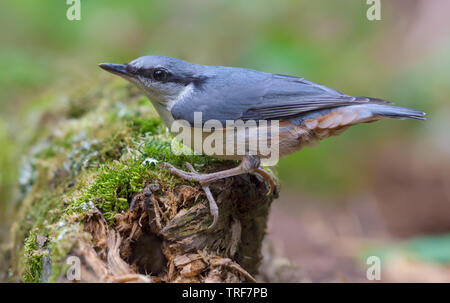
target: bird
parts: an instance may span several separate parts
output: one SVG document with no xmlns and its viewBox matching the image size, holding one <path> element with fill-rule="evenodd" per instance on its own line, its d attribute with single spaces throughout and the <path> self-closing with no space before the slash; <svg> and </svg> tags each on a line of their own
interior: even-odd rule
<svg viewBox="0 0 450 303">
<path fill-rule="evenodd" d="M 425 113 L 414 109 L 396 106 L 385 100 L 371 97 L 351 96 L 317 83 L 309 81 L 301 77 L 264 72 L 246 68 L 194 64 L 174 57 L 149 55 L 140 57 L 126 64 L 100 63 L 99 67 L 131 82 L 141 89 L 149 99 L 166 126 L 170 129 L 180 120 L 180 124 L 188 127 L 191 133 L 200 132 L 203 141 L 211 131 L 204 129 L 208 121 L 214 121 L 220 124 L 224 137 L 224 144 L 237 137 L 236 131 L 225 133 L 229 122 L 241 121 L 245 123 L 256 120 L 252 127 L 261 133 L 265 133 L 276 144 L 278 157 L 283 157 L 326 138 L 338 135 L 351 126 L 362 123 L 368 123 L 387 118 L 425 120 Z M 260 137 L 247 133 L 240 137 L 245 147 L 240 153 L 234 148 L 227 152 L 222 149 L 212 155 L 218 158 L 241 160 L 237 167 L 212 173 L 198 173 L 191 164 L 186 163 L 189 173 L 168 163 L 162 163 L 173 174 L 186 180 L 199 182 L 208 198 L 210 211 L 213 216 L 212 228 L 216 225 L 218 217 L 218 208 L 209 186 L 216 180 L 248 173 L 256 173 L 270 184 L 269 194 L 273 192 L 275 185 L 271 175 L 260 166 L 268 157 L 254 148 L 250 141 L 258 141 Z M 202 145 L 195 144 L 192 139 L 182 142 L 200 153 Z M 196 119 L 196 113 L 201 115 L 200 124 Z"/>
</svg>

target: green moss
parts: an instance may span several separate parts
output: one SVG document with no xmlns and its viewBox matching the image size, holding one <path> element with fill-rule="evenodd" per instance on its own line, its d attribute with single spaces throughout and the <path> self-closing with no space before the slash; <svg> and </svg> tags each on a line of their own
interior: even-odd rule
<svg viewBox="0 0 450 303">
<path fill-rule="evenodd" d="M 123 163 L 117 161 L 102 167 L 94 183 L 84 192 L 82 196 L 78 199 L 70 206 L 71 210 L 79 212 L 84 212 L 93 204 L 97 206 L 103 213 L 106 219 L 111 223 L 115 214 L 121 211 L 127 210 L 129 206 L 128 203 L 132 198 L 134 194 L 142 191 L 143 184 L 143 180 L 155 178 L 156 174 L 147 165 L 143 165 L 139 162 Z"/>
<path fill-rule="evenodd" d="M 226 161 L 206 156 L 197 154 L 192 150 L 184 146 L 178 141 L 170 136 L 166 137 L 160 136 L 153 136 L 143 141 L 143 145 L 140 151 L 144 157 L 156 159 L 161 162 L 168 162 L 176 166 L 187 168 L 183 165 L 188 162 L 201 171 L 206 166 L 213 164 L 221 164 Z"/>
<path fill-rule="evenodd" d="M 30 153 L 24 164 L 21 175 L 22 195 L 18 202 L 20 209 L 11 232 L 14 242 L 13 261 L 16 265 L 14 271 L 25 282 L 38 282 L 42 273 L 43 250 L 50 255 L 51 263 L 50 281 L 57 281 L 59 276 L 64 273 L 66 257 L 79 238 L 90 239 L 83 230 L 83 218 L 96 207 L 102 212 L 109 224 L 114 224 L 114 214 L 127 210 L 134 195 L 142 191 L 146 181 L 160 183 L 162 190 L 170 190 L 180 184 L 193 184 L 172 176 L 166 169 L 161 169 L 160 162 L 167 162 L 185 169 L 184 162 L 190 162 L 199 172 L 216 165 L 224 165 L 224 161 L 196 154 L 167 134 L 165 126 L 152 107 L 150 102 L 135 89 L 121 80 L 101 84 L 95 88 L 80 90 L 65 98 L 63 103 L 59 97 L 53 97 L 54 107 L 42 113 L 49 118 L 37 120 L 38 124 L 32 126 L 36 131 Z M 36 232 L 47 239 L 45 247 L 39 248 L 35 242 Z M 180 155 L 173 151 L 183 151 Z"/>
<path fill-rule="evenodd" d="M 45 253 L 40 250 L 36 241 L 37 233 L 36 229 L 29 233 L 29 236 L 25 239 L 24 248 L 24 267 L 23 278 L 24 282 L 40 282 L 40 276 L 42 268 L 42 264 L 43 256 L 47 253 Z"/>
<path fill-rule="evenodd" d="M 162 127 L 162 120 L 158 118 L 143 118 L 139 117 L 132 120 L 130 124 L 131 127 L 140 134 L 144 135 L 148 133 L 153 134 L 155 134 L 162 131 L 158 130 Z"/>
</svg>

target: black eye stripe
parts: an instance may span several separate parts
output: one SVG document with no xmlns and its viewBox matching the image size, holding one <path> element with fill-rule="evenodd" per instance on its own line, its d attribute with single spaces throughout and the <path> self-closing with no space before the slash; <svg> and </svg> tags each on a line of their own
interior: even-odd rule
<svg viewBox="0 0 450 303">
<path fill-rule="evenodd" d="M 154 72 L 157 70 L 164 70 L 166 73 L 166 77 L 162 80 L 156 80 L 159 82 L 170 82 L 180 84 L 185 86 L 193 83 L 197 86 L 201 85 L 206 81 L 206 77 L 186 76 L 182 76 L 173 74 L 167 70 L 163 68 L 157 67 L 159 68 L 137 68 L 128 64 L 126 68 L 128 72 L 154 80 Z"/>
<path fill-rule="evenodd" d="M 143 76 L 147 78 L 153 79 L 161 81 L 168 79 L 171 74 L 166 70 L 161 68 L 152 68 L 148 69 L 142 68 L 138 68 L 140 69 L 135 69 L 135 73 L 141 76 Z M 167 79 L 155 79 L 155 73 L 157 73 L 159 72 L 166 73 L 164 74 L 167 76 L 163 77 Z"/>
</svg>

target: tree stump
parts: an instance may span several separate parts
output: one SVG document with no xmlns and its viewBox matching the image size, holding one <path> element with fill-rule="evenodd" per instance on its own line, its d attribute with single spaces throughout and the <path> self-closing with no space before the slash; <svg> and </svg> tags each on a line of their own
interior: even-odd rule
<svg viewBox="0 0 450 303">
<path fill-rule="evenodd" d="M 8 260 L 10 280 L 30 282 L 62 281 L 111 282 L 254 282 L 261 259 L 261 248 L 273 195 L 267 195 L 269 185 L 256 175 L 250 174 L 219 180 L 210 186 L 219 207 L 219 219 L 215 228 L 209 229 L 212 219 L 205 194 L 199 185 L 181 180 L 173 176 L 158 164 L 166 161 L 181 168 L 188 161 L 200 172 L 209 172 L 236 166 L 236 162 L 219 160 L 195 154 L 176 156 L 171 152 L 173 148 L 185 149 L 169 135 L 147 99 L 132 86 L 118 81 L 101 83 L 96 87 L 83 87 L 67 96 L 50 97 L 51 109 L 43 110 L 40 118 L 26 127 L 33 127 L 36 133 L 30 144 L 30 152 L 22 165 L 21 178 L 21 193 L 16 204 L 17 209 L 6 254 Z"/>
</svg>

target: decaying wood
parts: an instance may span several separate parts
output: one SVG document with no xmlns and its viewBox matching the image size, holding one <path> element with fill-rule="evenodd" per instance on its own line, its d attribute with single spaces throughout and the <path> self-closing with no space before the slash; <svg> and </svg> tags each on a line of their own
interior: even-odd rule
<svg viewBox="0 0 450 303">
<path fill-rule="evenodd" d="M 261 249 L 266 227 L 269 207 L 274 197 L 267 195 L 267 185 L 256 176 L 249 174 L 217 181 L 210 186 L 219 208 L 219 217 L 215 229 L 208 229 L 213 219 L 204 193 L 200 187 L 181 185 L 170 191 L 162 191 L 160 185 L 148 181 L 143 192 L 135 196 L 128 211 L 116 215 L 114 224 L 109 227 L 99 210 L 94 210 L 84 221 L 85 230 L 92 235 L 92 243 L 87 243 L 81 240 L 71 254 L 80 256 L 82 263 L 82 281 L 91 282 L 103 281 L 108 282 L 254 282 L 261 260 Z"/>
</svg>

